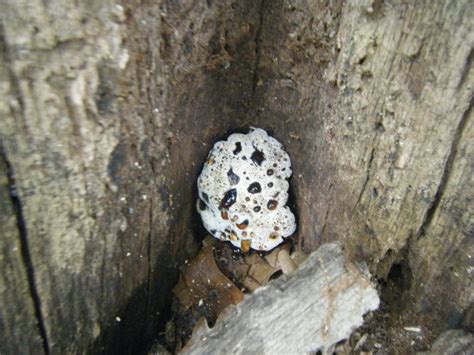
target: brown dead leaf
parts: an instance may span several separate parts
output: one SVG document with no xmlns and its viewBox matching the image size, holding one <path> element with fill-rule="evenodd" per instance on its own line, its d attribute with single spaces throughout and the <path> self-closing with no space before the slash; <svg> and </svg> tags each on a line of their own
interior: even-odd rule
<svg viewBox="0 0 474 355">
<path fill-rule="evenodd" d="M 226 307 L 230 304 L 235 304 L 240 303 L 243 299 L 243 294 L 219 269 L 216 264 L 214 257 L 213 247 L 209 245 L 204 247 L 196 257 L 186 266 L 182 268 L 179 281 L 173 291 L 179 300 L 184 311 L 193 306 L 204 304 L 214 319 Z"/>
<path fill-rule="evenodd" d="M 268 283 L 272 275 L 279 271 L 279 268 L 274 268 L 268 264 L 266 260 L 255 253 L 251 255 L 245 257 L 245 261 L 249 266 L 248 272 L 245 276 L 242 283 L 249 291 L 253 292 L 257 288 Z"/>
</svg>

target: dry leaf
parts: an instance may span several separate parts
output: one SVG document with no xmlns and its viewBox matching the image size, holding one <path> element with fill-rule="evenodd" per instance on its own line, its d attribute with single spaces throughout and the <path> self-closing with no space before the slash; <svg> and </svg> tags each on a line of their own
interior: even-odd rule
<svg viewBox="0 0 474 355">
<path fill-rule="evenodd" d="M 180 278 L 178 283 L 173 291 L 179 300 L 184 311 L 190 307 L 198 305 L 205 305 L 213 319 L 228 305 L 240 303 L 243 299 L 243 293 L 220 271 L 215 262 L 214 256 L 213 247 L 209 245 L 204 247 L 200 252 L 190 263 L 181 270 Z"/>
</svg>

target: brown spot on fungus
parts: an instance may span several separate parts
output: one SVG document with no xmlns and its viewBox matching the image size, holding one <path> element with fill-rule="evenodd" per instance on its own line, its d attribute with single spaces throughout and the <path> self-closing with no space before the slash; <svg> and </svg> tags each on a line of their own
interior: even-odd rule
<svg viewBox="0 0 474 355">
<path fill-rule="evenodd" d="M 228 220 L 228 214 L 226 210 L 221 210 L 221 218 L 225 220 Z"/>
<path fill-rule="evenodd" d="M 279 235 L 275 233 L 271 233 L 269 237 L 270 239 L 274 240 L 278 238 L 279 236 Z"/>
<path fill-rule="evenodd" d="M 230 240 L 235 241 L 239 240 L 238 239 L 238 237 L 236 233 L 232 231 L 230 233 Z"/>
<path fill-rule="evenodd" d="M 241 230 L 246 229 L 248 227 L 249 223 L 249 222 L 247 219 L 245 220 L 241 223 L 237 224 L 237 227 Z"/>
<path fill-rule="evenodd" d="M 241 248 L 243 252 L 244 253 L 248 253 L 250 249 L 251 245 L 251 240 L 242 240 L 241 243 Z"/>
<path fill-rule="evenodd" d="M 276 209 L 278 205 L 278 202 L 279 201 L 271 199 L 273 200 L 269 200 L 267 204 L 267 208 L 270 210 L 274 210 Z"/>
</svg>

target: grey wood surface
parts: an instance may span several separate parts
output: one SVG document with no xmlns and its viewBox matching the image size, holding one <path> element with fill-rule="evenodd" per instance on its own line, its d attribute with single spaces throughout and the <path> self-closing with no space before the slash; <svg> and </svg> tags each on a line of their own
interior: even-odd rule
<svg viewBox="0 0 474 355">
<path fill-rule="evenodd" d="M 283 276 L 258 289 L 252 294 L 246 296 L 243 302 L 235 306 L 229 306 L 218 319 L 214 327 L 210 330 L 205 323 L 194 330 L 192 338 L 180 353 L 185 354 L 307 354 L 319 351 L 330 353 L 336 343 L 349 337 L 352 331 L 363 323 L 363 315 L 367 312 L 378 308 L 379 298 L 368 274 L 354 264 L 347 262 L 338 243 L 324 244 L 309 257 L 294 274 Z"/>
</svg>

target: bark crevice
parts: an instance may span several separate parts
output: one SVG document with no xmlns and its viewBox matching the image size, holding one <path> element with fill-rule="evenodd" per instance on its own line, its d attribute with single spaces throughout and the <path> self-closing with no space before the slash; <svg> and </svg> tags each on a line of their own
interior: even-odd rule
<svg viewBox="0 0 474 355">
<path fill-rule="evenodd" d="M 463 67 L 460 79 L 458 84 L 457 87 L 458 90 L 463 86 L 468 76 L 468 74 L 472 65 L 473 60 L 474 56 L 474 48 L 471 48 L 471 52 L 470 50 L 468 57 L 467 55 L 466 61 Z"/>
<path fill-rule="evenodd" d="M 467 108 L 464 112 L 455 131 L 452 142 L 450 146 L 450 150 L 446 160 L 440 182 L 431 204 L 426 213 L 418 231 L 416 234 L 416 239 L 417 239 L 425 235 L 427 230 L 431 224 L 435 214 L 438 209 L 453 170 L 453 165 L 456 159 L 460 142 L 468 120 L 471 113 L 474 102 L 474 98 L 471 98 Z"/>
<path fill-rule="evenodd" d="M 144 325 L 146 330 L 147 325 L 147 321 L 151 312 L 150 311 L 151 300 L 150 289 L 152 269 L 152 264 L 151 255 L 152 249 L 153 227 L 153 200 L 151 197 L 150 201 L 149 216 L 149 231 L 147 241 L 147 266 L 148 270 L 147 270 L 146 293 L 146 299 L 145 318 Z"/>
<path fill-rule="evenodd" d="M 14 211 L 17 225 L 18 233 L 20 239 L 19 241 L 21 252 L 21 258 L 27 277 L 29 291 L 32 301 L 39 332 L 42 342 L 43 350 L 46 355 L 50 354 L 50 348 L 45 323 L 41 308 L 41 300 L 37 288 L 33 265 L 31 257 L 30 250 L 28 243 L 28 233 L 21 200 L 16 189 L 15 175 L 11 164 L 7 156 L 7 152 L 4 148 L 3 143 L 0 142 L 0 158 L 6 168 L 7 179 L 8 183 L 9 194 Z"/>
<path fill-rule="evenodd" d="M 354 212 L 359 204 L 364 194 L 367 187 L 369 181 L 371 177 L 371 173 L 372 165 L 374 159 L 375 153 L 375 148 L 374 144 L 373 144 L 366 172 L 366 178 L 363 184 L 355 204 L 352 210 Z"/>
</svg>

